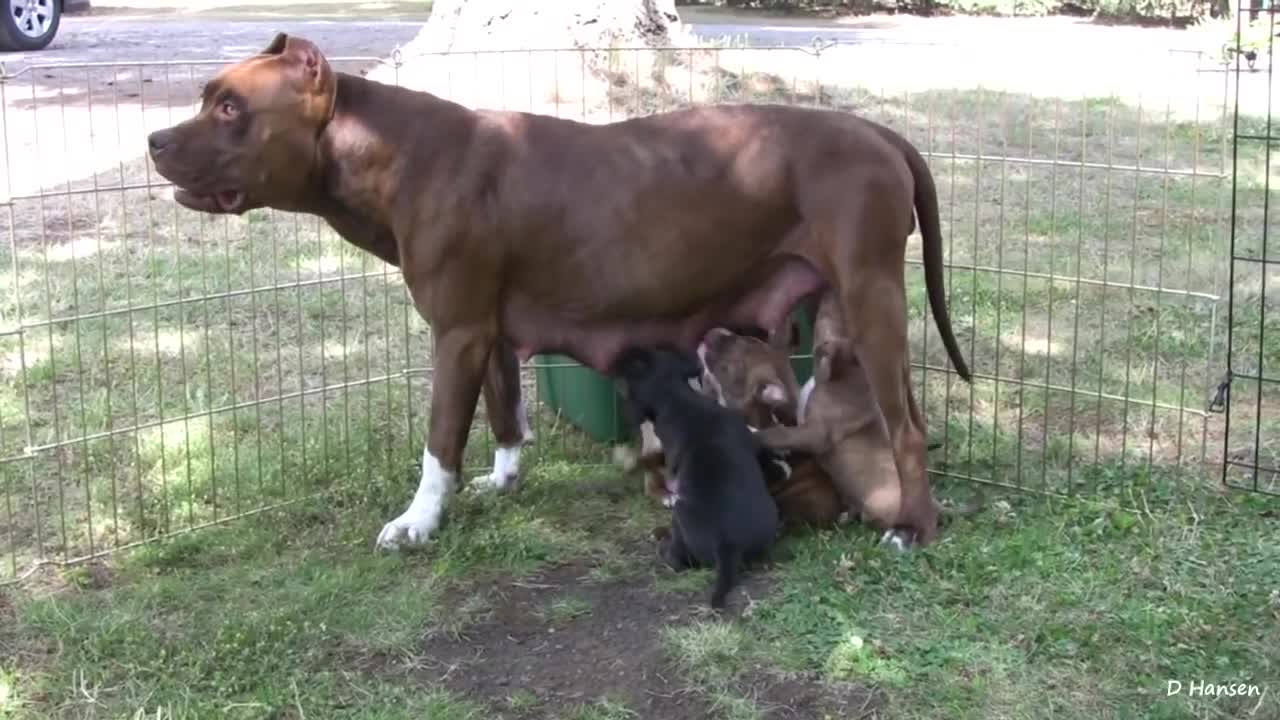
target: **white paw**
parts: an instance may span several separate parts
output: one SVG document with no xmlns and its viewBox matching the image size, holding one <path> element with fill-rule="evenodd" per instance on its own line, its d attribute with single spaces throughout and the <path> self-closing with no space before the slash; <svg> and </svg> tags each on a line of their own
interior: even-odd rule
<svg viewBox="0 0 1280 720">
<path fill-rule="evenodd" d="M 412 507 L 395 519 L 385 524 L 376 541 L 378 547 L 385 550 L 398 550 L 402 544 L 417 545 L 426 542 L 438 526 L 441 512 L 432 513 L 422 508 Z"/>
<path fill-rule="evenodd" d="M 627 445 L 623 444 L 618 444 L 614 446 L 612 453 L 614 464 L 627 473 L 631 472 L 636 468 L 638 461 L 638 454 L 634 449 Z"/>
<path fill-rule="evenodd" d="M 678 497 L 674 494 L 669 494 L 662 497 L 661 504 L 666 508 L 673 508 L 675 505 Z"/>
<path fill-rule="evenodd" d="M 519 476 L 519 465 L 522 446 L 518 444 L 510 447 L 500 447 L 495 451 L 493 471 L 488 474 L 474 478 L 470 484 L 470 489 L 475 492 L 497 492 L 513 490 L 518 486 Z"/>
<path fill-rule="evenodd" d="M 421 479 L 414 497 L 406 511 L 383 527 L 376 540 L 376 547 L 387 550 L 398 550 L 403 544 L 414 545 L 426 542 L 438 526 L 455 484 L 455 474 L 444 470 L 438 461 L 424 448 Z"/>
<path fill-rule="evenodd" d="M 908 549 L 909 543 L 899 531 L 893 529 L 885 531 L 880 540 L 880 544 L 884 545 L 888 545 L 900 552 L 904 552 Z"/>
</svg>

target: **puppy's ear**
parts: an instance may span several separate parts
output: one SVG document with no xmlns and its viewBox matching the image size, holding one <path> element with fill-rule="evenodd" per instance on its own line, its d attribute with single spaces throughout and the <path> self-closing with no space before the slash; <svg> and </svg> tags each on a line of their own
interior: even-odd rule
<svg viewBox="0 0 1280 720">
<path fill-rule="evenodd" d="M 756 396 L 758 400 L 767 406 L 774 408 L 786 405 L 788 401 L 786 391 L 781 382 L 775 380 L 762 383 L 756 388 Z"/>
<path fill-rule="evenodd" d="M 702 377 L 703 371 L 701 364 L 695 357 L 688 353 L 681 351 L 673 353 L 674 369 L 678 372 L 682 379 L 688 380 Z"/>
</svg>

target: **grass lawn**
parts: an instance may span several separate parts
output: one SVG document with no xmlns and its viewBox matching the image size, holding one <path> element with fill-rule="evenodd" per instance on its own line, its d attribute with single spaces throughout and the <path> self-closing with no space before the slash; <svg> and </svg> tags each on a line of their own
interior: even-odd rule
<svg viewBox="0 0 1280 720">
<path fill-rule="evenodd" d="M 545 457 L 517 497 L 460 497 L 445 529 L 431 548 L 399 557 L 374 554 L 371 537 L 399 503 L 385 493 L 351 484 L 320 501 L 148 546 L 107 563 L 44 573 L 0 596 L 0 717 L 731 718 L 1271 718 L 1280 713 L 1280 646 L 1273 640 L 1280 615 L 1280 540 L 1274 509 L 1259 498 L 1207 492 L 1198 478 L 1105 466 L 1095 471 L 1143 495 L 1141 512 L 1118 511 L 1109 501 L 1048 500 L 1024 494 L 989 497 L 989 511 L 954 522 L 936 548 L 906 557 L 885 551 L 857 527 L 797 537 L 784 545 L 790 557 L 734 595 L 736 617 L 716 619 L 699 612 L 711 580 L 706 571 L 680 576 L 659 568 L 647 534 L 663 517 L 635 483 Z M 1168 680 L 1253 683 L 1269 694 L 1227 699 L 1165 697 Z M 967 488 L 950 483 L 942 495 L 953 498 Z"/>
<path fill-rule="evenodd" d="M 431 547 L 395 557 L 373 553 L 372 538 L 412 493 L 423 435 L 432 350 L 395 272 L 350 247 L 310 218 L 263 211 L 215 220 L 177 209 L 140 158 L 75 178 L 41 196 L 13 200 L 11 238 L 0 255 L 0 581 L 21 574 L 39 558 L 72 559 L 285 503 L 220 528 L 202 529 L 92 562 L 41 570 L 0 594 L 0 717 L 863 718 L 1280 718 L 1280 533 L 1276 498 L 1219 488 L 1221 454 L 1274 467 L 1280 462 L 1280 394 L 1236 381 L 1230 425 L 1203 410 L 1224 367 L 1231 144 L 1220 112 L 1183 116 L 1109 97 L 1038 97 L 973 88 L 904 93 L 843 86 L 820 91 L 766 75 L 719 75 L 722 99 L 783 100 L 856 109 L 903 131 L 930 157 L 943 209 L 951 315 L 977 381 L 969 386 L 952 377 L 925 309 L 918 236 L 910 241 L 908 277 L 917 384 L 928 418 L 941 496 L 970 501 L 978 479 L 1050 492 L 1053 496 L 988 489 L 980 513 L 953 521 L 936 548 L 903 556 L 885 552 L 857 527 L 790 538 L 785 558 L 750 580 L 730 620 L 702 614 L 708 574 L 674 575 L 657 567 L 649 534 L 664 514 L 607 464 L 608 450 L 539 411 L 523 489 L 511 497 L 460 497 Z M 1280 356 L 1280 295 L 1258 263 L 1238 265 L 1234 308 L 1236 372 L 1274 375 Z M 1267 172 L 1260 146 L 1241 146 L 1237 255 L 1275 259 L 1260 243 Z M 1249 682 L 1268 694 L 1233 698 L 1164 697 L 1168 681 Z M 190 101 L 205 67 L 146 91 Z M 669 89 L 621 88 L 646 111 L 680 102 Z M 467 456 L 473 471 L 488 465 L 492 449 L 481 413 Z M 99 109 L 121 100 L 71 72 Z M 1233 479 L 1276 491 L 1273 473 Z"/>
</svg>

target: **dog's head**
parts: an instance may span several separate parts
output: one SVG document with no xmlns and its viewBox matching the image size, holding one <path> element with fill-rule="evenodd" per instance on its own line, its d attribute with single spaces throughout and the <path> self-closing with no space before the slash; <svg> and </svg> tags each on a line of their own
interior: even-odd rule
<svg viewBox="0 0 1280 720">
<path fill-rule="evenodd" d="M 694 392 L 690 382 L 698 379 L 701 374 L 701 368 L 695 358 L 687 353 L 668 346 L 653 347 L 636 347 L 625 350 L 613 364 L 610 373 L 616 380 L 620 394 L 644 420 L 653 420 L 662 398 L 672 393 L 685 391 Z"/>
<path fill-rule="evenodd" d="M 715 328 L 707 333 L 698 349 L 698 356 L 701 363 L 703 384 L 721 405 L 744 415 L 752 426 L 759 428 L 781 423 L 788 425 L 796 425 L 798 385 L 784 345 L 780 343 L 770 343 L 760 338 L 732 332 L 723 328 Z"/>
<path fill-rule="evenodd" d="M 223 68 L 202 90 L 200 111 L 192 118 L 174 126 L 151 133 L 148 139 L 151 157 L 159 174 L 175 184 L 175 200 L 189 208 L 207 213 L 238 214 L 257 207 L 295 208 L 306 193 L 311 171 L 318 165 L 319 137 L 335 110 L 337 77 L 325 58 L 313 42 L 281 33 L 260 53 Z"/>
</svg>

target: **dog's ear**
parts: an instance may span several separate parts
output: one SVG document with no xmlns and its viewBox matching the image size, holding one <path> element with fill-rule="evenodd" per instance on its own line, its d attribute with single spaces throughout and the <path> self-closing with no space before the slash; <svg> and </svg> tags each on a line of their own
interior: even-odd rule
<svg viewBox="0 0 1280 720">
<path fill-rule="evenodd" d="M 336 77 L 324 55 L 314 43 L 304 38 L 289 35 L 283 33 L 278 33 L 262 54 L 278 56 L 288 61 L 302 72 L 304 81 L 308 88 L 318 95 L 329 96 L 333 95 L 336 87 Z"/>
<path fill-rule="evenodd" d="M 772 408 L 780 407 L 787 404 L 787 394 L 785 389 L 781 383 L 776 381 L 768 381 L 760 384 L 756 389 L 756 396 L 759 401 Z"/>
<path fill-rule="evenodd" d="M 283 32 L 278 32 L 269 45 L 262 50 L 260 54 L 267 55 L 278 55 L 284 52 L 289 40 L 289 36 Z"/>
<path fill-rule="evenodd" d="M 675 371 L 681 379 L 688 380 L 702 377 L 703 371 L 701 363 L 695 356 L 685 351 L 669 348 L 667 353 L 671 364 L 671 369 Z"/>
<path fill-rule="evenodd" d="M 762 383 L 756 388 L 755 396 L 758 401 L 765 406 L 778 422 L 789 425 L 795 425 L 796 417 L 794 403 L 789 401 L 786 389 L 780 380 L 774 379 Z"/>
</svg>

